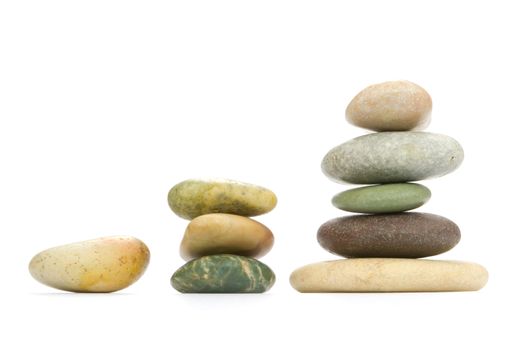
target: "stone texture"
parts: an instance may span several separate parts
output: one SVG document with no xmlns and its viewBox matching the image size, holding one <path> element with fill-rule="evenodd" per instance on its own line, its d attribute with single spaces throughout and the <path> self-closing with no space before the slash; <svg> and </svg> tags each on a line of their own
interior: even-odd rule
<svg viewBox="0 0 523 350">
<path fill-rule="evenodd" d="M 335 195 L 332 199 L 332 204 L 336 207 L 342 210 L 359 213 L 393 213 L 405 211 L 417 208 L 426 203 L 431 198 L 431 193 L 428 188 L 420 184 L 404 183 L 389 184 L 361 187 L 345 191 Z"/>
<path fill-rule="evenodd" d="M 464 156 L 463 150 L 458 142 L 449 136 L 423 132 L 383 132 L 361 136 L 340 145 L 329 151 L 322 161 L 322 169 L 325 175 L 335 181 L 344 183 L 365 184 L 396 183 L 422 180 L 445 175 L 453 171 L 462 163 Z"/>
<path fill-rule="evenodd" d="M 351 123 L 360 127 L 376 131 L 407 131 L 415 128 L 419 130 L 425 128 L 430 122 L 430 118 L 432 107 L 432 101 L 430 96 L 423 88 L 409 81 L 391 81 L 369 86 L 356 95 L 346 109 L 346 119 Z"/>
<path fill-rule="evenodd" d="M 451 221 L 438 215 L 422 213 L 400 213 L 396 214 L 368 215 L 347 216 L 333 219 L 323 224 L 318 231 L 317 238 L 320 245 L 331 253 L 346 257 L 380 257 L 403 258 L 418 258 L 431 256 L 443 253 L 453 248 L 460 241 L 460 231 L 457 225 Z"/>
<path fill-rule="evenodd" d="M 253 257 L 260 257 L 264 255 L 272 248 L 274 240 L 272 232 L 264 225 L 252 219 L 245 217 L 236 215 L 219 213 L 217 214 L 208 214 L 199 216 L 192 220 L 187 227 L 180 248 L 180 254 L 185 260 L 189 260 L 203 256 L 226 253 L 231 254 Z"/>
<path fill-rule="evenodd" d="M 293 287 L 300 292 L 435 292 L 458 291 L 475 291 L 480 289 L 488 282 L 488 271 L 479 264 L 454 261 L 445 261 L 418 259 L 400 259 L 370 258 L 368 259 L 347 259 L 317 263 L 308 265 L 295 270 L 291 275 L 290 282 Z"/>
<path fill-rule="evenodd" d="M 62 290 L 76 292 L 113 292 L 127 287 L 139 279 L 146 269 L 150 258 L 150 251 L 143 242 L 135 238 L 126 236 L 102 237 L 101 238 L 59 246 L 41 252 L 33 257 L 29 265 L 29 271 L 36 280 L 48 286 Z"/>
<path fill-rule="evenodd" d="M 170 191 L 168 195 L 168 202 L 171 209 L 179 216 L 185 219 L 192 219 L 201 215 L 213 213 L 226 213 L 244 216 L 254 216 L 263 214 L 269 212 L 276 206 L 277 198 L 273 192 L 263 187 L 231 180 L 219 179 L 194 179 L 184 181 L 174 186 Z"/>
<path fill-rule="evenodd" d="M 190 261 L 177 270 L 173 275 L 171 279 L 171 285 L 177 290 L 182 293 L 262 293 L 270 289 L 275 281 L 275 275 L 269 267 L 262 263 L 254 259 L 241 256 L 222 254 L 203 257 Z"/>
</svg>

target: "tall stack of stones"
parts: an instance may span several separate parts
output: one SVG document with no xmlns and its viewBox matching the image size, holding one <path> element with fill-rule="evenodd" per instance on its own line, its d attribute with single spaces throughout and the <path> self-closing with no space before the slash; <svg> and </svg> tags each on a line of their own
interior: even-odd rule
<svg viewBox="0 0 523 350">
<path fill-rule="evenodd" d="M 360 214 L 335 218 L 323 224 L 318 230 L 317 239 L 323 248 L 346 259 L 318 263 L 305 266 L 294 271 L 290 279 L 292 286 L 300 292 L 405 292 L 470 291 L 482 289 L 489 277 L 486 269 L 475 263 L 454 261 L 419 259 L 443 253 L 453 248 L 460 241 L 460 231 L 457 225 L 448 219 L 434 214 L 407 211 L 418 208 L 429 200 L 431 193 L 427 187 L 412 182 L 442 176 L 455 170 L 462 162 L 464 155 L 460 144 L 452 138 L 444 135 L 418 131 L 429 125 L 432 106 L 431 97 L 422 87 L 407 81 L 394 81 L 370 86 L 359 93 L 349 104 L 346 111 L 346 118 L 351 124 L 377 132 L 355 138 L 332 149 L 323 159 L 322 169 L 326 176 L 335 181 L 343 183 L 373 185 L 346 190 L 334 196 L 331 203 L 339 209 Z"/>
<path fill-rule="evenodd" d="M 256 259 L 263 256 L 272 249 L 274 238 L 272 233 L 266 226 L 248 217 L 267 213 L 275 207 L 277 199 L 274 193 L 266 188 L 236 181 L 216 179 L 203 180 L 193 179 L 184 181 L 174 186 L 168 194 L 168 202 L 171 209 L 180 217 L 191 220 L 186 229 L 180 247 L 180 256 L 188 262 L 172 274 L 171 285 L 178 291 L 184 293 L 261 293 L 270 289 L 275 281 L 275 275 L 269 267 Z"/>
</svg>

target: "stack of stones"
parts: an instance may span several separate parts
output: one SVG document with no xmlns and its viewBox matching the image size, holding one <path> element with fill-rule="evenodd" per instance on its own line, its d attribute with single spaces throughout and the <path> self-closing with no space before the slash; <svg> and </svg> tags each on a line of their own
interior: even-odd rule
<svg viewBox="0 0 523 350">
<path fill-rule="evenodd" d="M 416 131 L 428 126 L 432 107 L 431 97 L 422 87 L 407 81 L 394 81 L 370 86 L 359 93 L 349 104 L 346 111 L 346 118 L 351 124 L 378 132 L 355 138 L 332 149 L 323 159 L 322 169 L 326 176 L 337 182 L 355 184 L 372 184 L 376 185 L 350 189 L 336 195 L 332 200 L 333 205 L 342 210 L 363 214 L 332 219 L 319 228 L 317 238 L 322 248 L 348 259 L 324 262 L 308 265 L 294 271 L 290 279 L 293 287 L 301 292 L 397 292 L 466 291 L 479 290 L 487 283 L 488 275 L 486 269 L 475 263 L 452 261 L 418 259 L 443 253 L 453 248 L 460 241 L 460 231 L 457 225 L 444 217 L 431 214 L 406 211 L 420 207 L 429 200 L 431 193 L 427 187 L 410 182 L 441 176 L 450 173 L 460 165 L 464 156 L 462 148 L 456 140 L 444 135 Z"/>
<path fill-rule="evenodd" d="M 275 207 L 277 199 L 273 192 L 265 188 L 237 181 L 216 179 L 206 180 L 185 180 L 172 188 L 168 195 L 169 206 L 178 216 L 190 220 L 180 246 L 180 256 L 188 262 L 176 271 L 171 278 L 171 285 L 181 293 L 262 293 L 270 289 L 275 281 L 275 275 L 268 266 L 255 259 L 265 255 L 272 248 L 274 239 L 272 232 L 266 226 L 248 217 L 267 213 Z"/>
</svg>

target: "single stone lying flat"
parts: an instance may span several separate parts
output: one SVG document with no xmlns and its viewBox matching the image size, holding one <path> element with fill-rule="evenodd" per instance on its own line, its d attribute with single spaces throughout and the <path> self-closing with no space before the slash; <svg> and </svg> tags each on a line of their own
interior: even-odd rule
<svg viewBox="0 0 523 350">
<path fill-rule="evenodd" d="M 257 260 L 246 257 L 227 254 L 221 254 L 202 257 L 191 261 L 179 268 L 173 275 L 171 279 L 171 285 L 177 290 L 182 293 L 262 293 L 270 289 L 275 281 L 275 276 L 272 270 L 266 265 Z"/>
<path fill-rule="evenodd" d="M 184 181 L 176 185 L 169 191 L 168 198 L 168 202 L 171 209 L 179 216 L 185 219 L 192 219 L 201 215 L 213 213 L 226 213 L 244 216 L 254 216 L 263 214 L 269 212 L 276 206 L 277 198 L 273 192 L 263 187 L 231 180 L 219 179 L 215 179 L 203 180 L 194 179 Z"/>
<path fill-rule="evenodd" d="M 457 225 L 451 221 L 441 216 L 417 212 L 413 213 L 383 214 L 379 215 L 357 215 L 341 217 L 330 220 L 323 224 L 318 230 L 317 238 L 320 245 L 325 249 L 335 254 L 346 257 L 379 257 L 402 258 L 418 258 L 431 256 L 443 253 L 453 248 L 460 241 L 460 231 Z"/>
<path fill-rule="evenodd" d="M 353 139 L 334 148 L 327 153 L 322 162 L 322 169 L 325 175 L 335 181 L 344 183 L 365 184 L 396 183 L 422 180 L 435 177 L 442 176 L 453 171 L 462 163 L 464 156 L 463 150 L 458 142 L 449 136 L 424 132 L 381 132 L 366 135 Z"/>
<path fill-rule="evenodd" d="M 475 291 L 481 289 L 488 281 L 488 271 L 479 264 L 465 262 L 417 259 L 367 258 L 369 259 L 347 259 L 317 263 L 308 265 L 295 270 L 291 275 L 290 280 L 291 285 L 299 292 L 314 292 L 318 293 L 331 292 L 435 292 L 458 291 Z"/>
<path fill-rule="evenodd" d="M 187 227 L 180 246 L 180 254 L 185 260 L 189 260 L 208 255 L 221 254 L 225 253 L 253 257 L 260 257 L 266 254 L 272 247 L 274 239 L 272 232 L 264 225 L 252 219 L 246 217 L 230 214 L 215 213 L 217 214 L 208 214 L 199 216 L 191 221 Z"/>
<path fill-rule="evenodd" d="M 429 189 L 423 185 L 410 183 L 399 183 L 397 184 L 389 184 L 361 187 L 345 191 L 335 195 L 332 199 L 332 204 L 336 207 L 342 210 L 359 213 L 392 213 L 405 211 L 417 208 L 426 203 L 431 198 L 431 193 Z"/>
</svg>

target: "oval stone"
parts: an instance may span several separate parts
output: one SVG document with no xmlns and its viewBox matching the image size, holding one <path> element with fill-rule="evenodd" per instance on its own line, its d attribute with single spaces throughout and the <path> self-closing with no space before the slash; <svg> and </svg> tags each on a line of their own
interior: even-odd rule
<svg viewBox="0 0 523 350">
<path fill-rule="evenodd" d="M 320 245 L 329 252 L 346 257 L 377 257 L 400 258 L 418 258 L 431 256 L 443 253 L 453 248 L 460 241 L 460 231 L 457 225 L 451 221 L 438 215 L 422 213 L 396 213 L 398 214 L 362 215 L 347 216 L 333 219 L 323 224 L 318 231 L 317 238 Z"/>
<path fill-rule="evenodd" d="M 272 232 L 264 225 L 252 219 L 238 215 L 217 213 L 215 214 L 208 214 L 199 216 L 192 220 L 187 227 L 180 248 L 180 253 L 183 259 L 188 260 L 204 256 L 226 253 L 231 254 L 253 257 L 260 257 L 264 255 L 272 248 L 274 240 Z"/>
<path fill-rule="evenodd" d="M 346 110 L 346 119 L 351 123 L 360 127 L 376 131 L 406 131 L 414 129 L 424 129 L 430 122 L 430 118 L 432 107 L 432 101 L 430 95 L 421 87 L 409 81 L 391 81 L 378 84 L 372 85 L 364 89 L 351 101 Z"/>
<path fill-rule="evenodd" d="M 275 281 L 275 276 L 272 270 L 266 265 L 257 260 L 250 258 L 241 256 L 225 254 L 202 257 L 191 261 L 178 269 L 173 275 L 171 279 L 171 285 L 178 291 L 182 293 L 262 293 L 270 289 L 273 285 Z"/>
<path fill-rule="evenodd" d="M 430 199 L 431 193 L 429 189 L 423 185 L 410 183 L 400 183 L 396 184 L 389 184 L 361 187 L 345 191 L 335 195 L 332 199 L 332 204 L 336 207 L 342 210 L 359 213 L 392 213 L 406 211 L 420 207 Z"/>
<path fill-rule="evenodd" d="M 201 215 L 213 213 L 226 213 L 244 216 L 254 216 L 263 214 L 269 212 L 276 206 L 277 198 L 273 192 L 263 187 L 231 180 L 214 179 L 206 180 L 193 179 L 184 181 L 176 185 L 169 191 L 168 198 L 168 202 L 171 209 L 179 216 L 185 219 L 192 219 Z"/>
<path fill-rule="evenodd" d="M 114 236 L 101 238 L 64 245 L 48 249 L 34 256 L 29 265 L 29 271 L 36 280 L 48 286 L 62 290 L 76 292 L 112 292 L 126 288 L 138 280 L 145 271 L 149 263 L 150 253 L 146 245 L 141 241 L 133 237 L 125 236 Z"/>
<path fill-rule="evenodd" d="M 415 259 L 369 258 L 367 259 L 346 259 L 316 263 L 302 267 L 294 271 L 290 277 L 290 282 L 293 288 L 300 292 L 312 292 L 316 293 L 335 292 L 438 292 L 461 291 L 476 291 L 485 286 L 488 280 L 488 271 L 479 264 L 467 262 Z"/>
<path fill-rule="evenodd" d="M 327 153 L 322 162 L 322 169 L 325 175 L 335 181 L 344 183 L 365 184 L 396 183 L 422 180 L 445 175 L 453 171 L 462 163 L 464 156 L 463 150 L 459 143 L 449 136 L 424 132 L 384 132 L 365 135 L 353 139 L 334 148 Z"/>
</svg>

